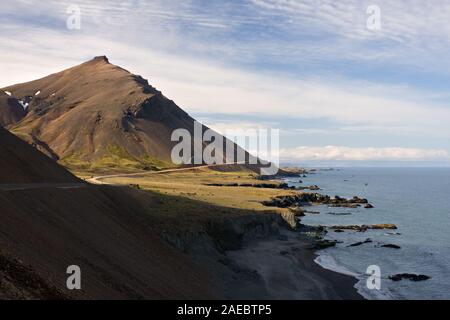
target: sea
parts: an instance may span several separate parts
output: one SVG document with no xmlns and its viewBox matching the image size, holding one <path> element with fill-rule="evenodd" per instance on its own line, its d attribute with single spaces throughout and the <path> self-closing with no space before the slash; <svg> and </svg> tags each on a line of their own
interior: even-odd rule
<svg viewBox="0 0 450 320">
<path fill-rule="evenodd" d="M 334 247 L 319 251 L 316 262 L 323 267 L 337 272 L 354 276 L 359 280 L 355 287 L 361 295 L 368 299 L 450 299 L 450 168 L 347 168 L 318 169 L 305 177 L 294 177 L 285 179 L 291 186 L 304 186 L 317 185 L 323 190 L 311 191 L 335 196 L 350 197 L 357 196 L 367 198 L 374 208 L 366 209 L 362 207 L 357 209 L 333 208 L 324 205 L 305 208 L 316 213 L 301 218 L 302 224 L 327 226 L 338 225 L 355 225 L 388 223 L 397 225 L 398 230 L 370 230 L 366 232 L 347 231 L 343 233 L 328 232 L 326 239 L 337 240 L 338 244 Z M 428 275 L 430 280 L 417 282 L 406 280 L 396 282 L 389 279 L 390 276 L 404 273 Z M 367 273 L 373 271 L 373 265 L 380 271 L 380 286 L 369 285 L 375 279 Z M 385 244 L 399 245 L 401 249 L 385 248 Z M 350 246 L 358 242 L 365 242 L 368 238 L 372 241 L 358 246 Z"/>
</svg>

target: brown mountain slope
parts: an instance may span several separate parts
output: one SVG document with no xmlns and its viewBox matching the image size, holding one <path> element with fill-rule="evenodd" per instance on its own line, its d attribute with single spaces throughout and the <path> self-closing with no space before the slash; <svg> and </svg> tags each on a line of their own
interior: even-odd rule
<svg viewBox="0 0 450 320">
<path fill-rule="evenodd" d="M 24 109 L 20 104 L 18 100 L 2 91 L 0 91 L 0 126 L 7 126 L 15 123 L 19 121 L 24 117 L 26 113 Z"/>
<path fill-rule="evenodd" d="M 157 210 L 159 198 L 146 194 L 142 196 L 148 199 L 144 204 L 152 206 L 146 209 L 130 194 L 137 191 L 125 188 L 87 186 L 82 188 L 70 189 L 47 188 L 24 190 L 0 191 L 0 293 L 0 298 L 41 299 L 65 297 L 71 299 L 199 299 L 213 297 L 212 286 L 207 279 L 207 273 L 193 263 L 189 257 L 174 249 L 161 239 L 151 227 L 152 222 L 147 211 Z M 71 291 L 66 288 L 67 268 L 70 264 L 81 267 L 81 291 Z"/>
<path fill-rule="evenodd" d="M 12 131 L 29 142 L 33 142 L 43 151 L 70 167 L 88 168 L 113 166 L 142 168 L 154 165 L 163 166 L 171 163 L 170 153 L 175 143 L 171 141 L 171 135 L 174 129 L 183 128 L 193 133 L 194 119 L 154 88 L 144 79 L 108 62 L 107 57 L 98 57 L 80 65 L 35 81 L 11 86 L 3 89 L 11 92 L 20 99 L 29 103 L 28 113 L 23 120 L 11 127 Z"/>
<path fill-rule="evenodd" d="M 37 150 L 4 129 L 0 129 L 0 299 L 52 299 L 56 298 L 111 299 L 212 298 L 212 285 L 208 282 L 206 273 L 193 263 L 189 257 L 175 250 L 159 237 L 154 228 L 154 221 L 150 217 L 152 213 L 161 209 L 159 196 L 141 192 L 131 189 L 83 184 L 62 167 Z M 81 267 L 82 291 L 71 291 L 66 288 L 67 268 L 70 264 Z"/>
<path fill-rule="evenodd" d="M 43 154 L 31 147 L 25 142 L 15 136 L 6 130 L 0 127 L 0 184 L 35 183 L 66 183 L 79 182 L 79 180 L 65 169 Z"/>
</svg>

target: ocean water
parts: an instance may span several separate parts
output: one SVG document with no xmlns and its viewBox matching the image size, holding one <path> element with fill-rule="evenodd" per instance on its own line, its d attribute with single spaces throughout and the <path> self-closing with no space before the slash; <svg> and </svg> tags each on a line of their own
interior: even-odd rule
<svg viewBox="0 0 450 320">
<path fill-rule="evenodd" d="M 393 223 L 398 226 L 399 230 L 376 230 L 364 232 L 347 231 L 343 233 L 329 232 L 326 238 L 341 241 L 336 247 L 320 251 L 316 262 L 326 268 L 339 272 L 353 275 L 360 280 L 356 287 L 363 296 L 370 299 L 450 299 L 450 168 L 343 168 L 330 171 L 320 170 L 301 179 L 303 183 L 299 184 L 299 178 L 290 178 L 286 180 L 292 185 L 317 185 L 323 189 L 317 192 L 332 196 L 337 195 L 344 197 L 358 196 L 367 198 L 376 208 L 372 209 L 360 208 L 356 209 L 332 208 L 325 206 L 310 207 L 310 211 L 319 211 L 321 214 L 309 214 L 301 219 L 303 223 L 311 225 L 339 225 Z M 369 290 L 366 285 L 367 277 L 367 268 L 372 265 L 379 266 L 381 271 L 381 290 Z M 433 277 L 429 280 L 420 282 L 405 280 L 398 282 L 391 281 L 388 276 L 401 273 L 424 274 Z M 355 247 L 347 246 L 369 238 L 374 242 Z M 402 249 L 383 248 L 383 244 L 398 244 Z"/>
</svg>

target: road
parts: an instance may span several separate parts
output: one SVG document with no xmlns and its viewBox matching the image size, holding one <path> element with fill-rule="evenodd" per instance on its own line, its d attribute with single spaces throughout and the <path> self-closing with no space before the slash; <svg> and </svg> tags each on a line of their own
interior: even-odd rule
<svg viewBox="0 0 450 320">
<path fill-rule="evenodd" d="M 120 174 L 101 176 L 94 177 L 86 180 L 88 182 L 94 184 L 111 184 L 100 180 L 111 178 L 115 178 L 128 177 L 148 175 L 157 174 L 161 174 L 175 172 L 189 171 L 192 170 L 204 168 L 211 168 L 220 166 L 233 165 L 244 164 L 244 162 L 240 163 L 217 164 L 211 165 L 205 165 L 190 167 L 182 168 L 166 169 L 168 170 L 154 171 L 144 172 L 125 174 Z"/>
<path fill-rule="evenodd" d="M 63 189 L 76 189 L 81 188 L 86 186 L 86 184 L 84 183 L 19 183 L 11 184 L 13 183 L 9 184 L 0 184 L 0 190 L 5 191 L 16 191 L 36 189 L 50 188 Z"/>
<path fill-rule="evenodd" d="M 15 183 L 1 184 L 0 182 L 0 191 L 16 191 L 38 189 L 52 188 L 59 189 L 75 189 L 82 188 L 88 186 L 84 183 Z M 178 172 L 187 171 L 204 168 L 210 168 L 218 166 L 243 164 L 241 163 L 232 163 L 228 164 L 204 165 L 199 166 L 182 168 L 177 168 L 158 171 L 141 172 L 137 173 L 123 174 L 108 175 L 102 176 L 98 176 L 85 180 L 91 184 L 102 185 L 112 185 L 109 183 L 100 180 L 111 178 L 128 177 L 157 174 L 161 174 L 173 172 Z"/>
</svg>

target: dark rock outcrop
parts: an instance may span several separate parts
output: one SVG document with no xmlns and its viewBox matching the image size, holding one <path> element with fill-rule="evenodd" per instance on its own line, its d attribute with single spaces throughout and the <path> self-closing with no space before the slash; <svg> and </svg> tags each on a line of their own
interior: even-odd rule
<svg viewBox="0 0 450 320">
<path fill-rule="evenodd" d="M 349 207 L 354 208 L 362 204 L 368 204 L 368 200 L 363 198 L 355 197 L 351 199 L 347 199 L 336 196 L 333 198 L 327 195 L 323 195 L 318 193 L 300 193 L 296 195 L 279 196 L 267 201 L 262 202 L 265 206 L 285 208 L 293 206 L 302 206 L 316 204 L 325 204 L 334 207 Z"/>
<path fill-rule="evenodd" d="M 403 280 L 408 280 L 416 282 L 429 280 L 431 277 L 426 275 L 422 275 L 403 273 L 405 274 L 398 274 L 390 276 L 389 277 L 390 280 L 397 282 Z"/>
<path fill-rule="evenodd" d="M 329 227 L 329 229 L 336 230 L 349 230 L 353 231 L 364 232 L 368 230 L 384 230 L 382 229 L 396 230 L 397 226 L 393 224 L 377 224 L 373 225 L 357 225 L 337 226 L 333 226 Z"/>
<path fill-rule="evenodd" d="M 393 244 L 384 244 L 386 245 L 382 245 L 381 247 L 386 248 L 397 249 L 401 249 L 401 247 L 397 245 Z"/>
<path fill-rule="evenodd" d="M 236 183 L 223 183 L 225 184 L 217 183 L 213 183 L 209 184 L 206 184 L 206 186 L 223 187 L 251 187 L 255 188 L 272 189 L 294 190 L 296 190 L 296 187 L 292 186 L 291 188 L 287 183 L 258 183 L 254 184 L 250 183 L 240 183 L 242 184 Z"/>
<path fill-rule="evenodd" d="M 319 186 L 315 185 L 311 185 L 313 186 L 302 187 L 298 187 L 295 189 L 300 190 L 307 190 L 316 191 L 321 190 Z"/>
<path fill-rule="evenodd" d="M 338 243 L 340 242 L 333 240 L 319 240 L 315 242 L 315 249 L 321 250 L 336 246 L 337 242 Z"/>
<path fill-rule="evenodd" d="M 374 242 L 369 238 L 364 241 L 355 243 L 348 246 L 349 247 L 353 247 L 360 246 L 364 244 L 370 243 Z"/>
</svg>

